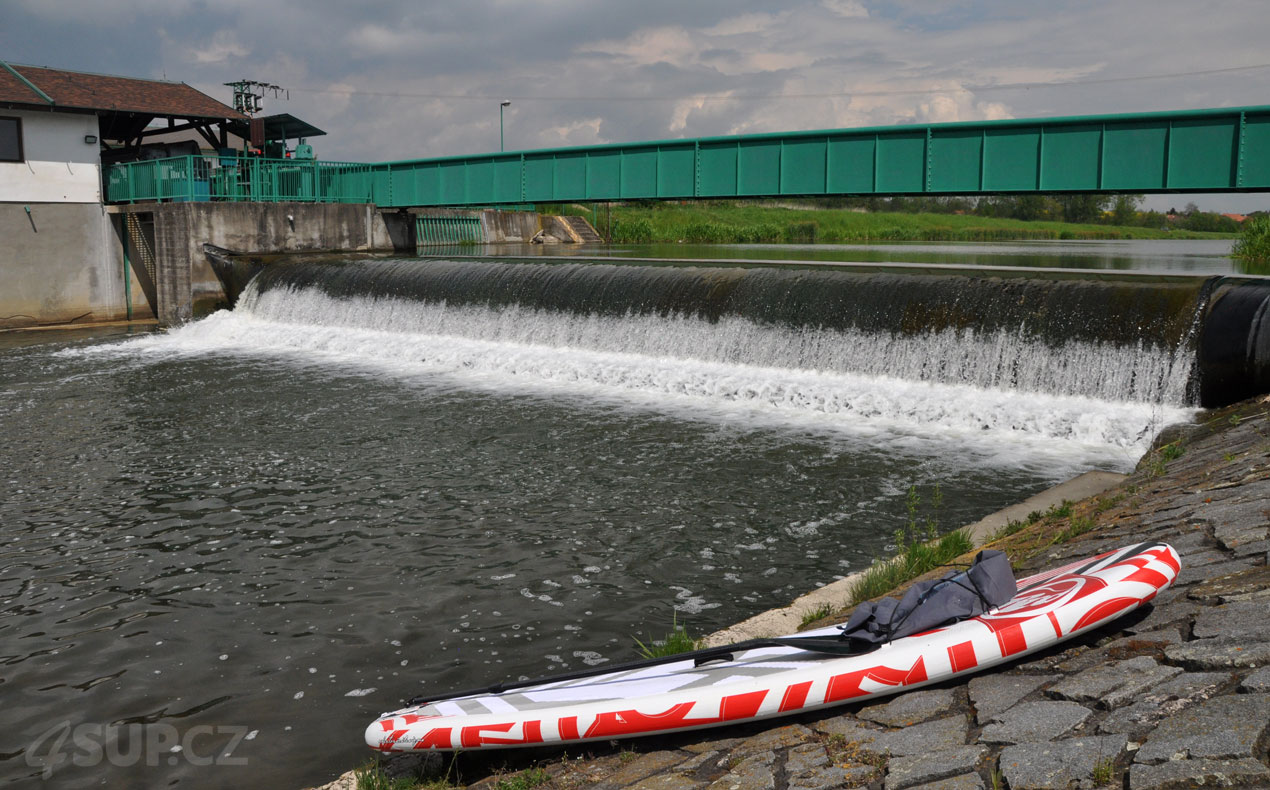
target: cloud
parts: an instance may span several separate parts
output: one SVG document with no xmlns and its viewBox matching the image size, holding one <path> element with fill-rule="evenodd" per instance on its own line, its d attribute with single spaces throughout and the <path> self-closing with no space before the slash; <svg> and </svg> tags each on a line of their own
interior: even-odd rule
<svg viewBox="0 0 1270 790">
<path fill-rule="evenodd" d="M 625 39 L 601 41 L 583 47 L 582 51 L 614 56 L 626 61 L 628 65 L 648 65 L 658 63 L 666 63 L 676 66 L 683 67 L 696 62 L 699 48 L 687 30 L 681 27 L 660 27 L 636 31 Z"/>
<path fill-rule="evenodd" d="M 204 47 L 191 50 L 194 62 L 199 63 L 216 63 L 224 61 L 230 58 L 241 58 L 250 54 L 250 49 L 241 43 L 233 31 L 229 30 L 219 30 L 212 37 L 211 41 Z"/>
<path fill-rule="evenodd" d="M 822 0 L 822 5 L 837 15 L 846 18 L 863 18 L 869 16 L 869 12 L 859 0 Z"/>
</svg>

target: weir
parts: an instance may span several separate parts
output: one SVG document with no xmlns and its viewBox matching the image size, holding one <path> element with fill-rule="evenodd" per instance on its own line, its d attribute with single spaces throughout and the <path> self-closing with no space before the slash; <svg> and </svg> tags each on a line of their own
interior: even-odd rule
<svg viewBox="0 0 1270 790">
<path fill-rule="evenodd" d="M 1262 320 L 1270 299 L 1270 283 L 1232 278 L 1120 274 L 1098 280 L 1070 279 L 1070 273 L 1023 271 L 908 271 L 903 267 L 734 265 L 694 262 L 545 262 L 450 258 L 292 262 L 269 266 L 251 282 L 240 310 L 275 320 L 454 337 L 470 342 L 503 343 L 819 373 L 893 377 L 901 380 L 1169 406 L 1218 405 L 1267 388 L 1270 324 Z"/>
</svg>

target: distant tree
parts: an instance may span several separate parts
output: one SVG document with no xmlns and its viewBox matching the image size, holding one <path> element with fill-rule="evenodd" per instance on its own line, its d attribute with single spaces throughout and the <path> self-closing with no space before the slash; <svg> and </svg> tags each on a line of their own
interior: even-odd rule
<svg viewBox="0 0 1270 790">
<path fill-rule="evenodd" d="M 1029 194 L 1016 197 L 1015 202 L 1011 216 L 1017 219 L 1029 221 L 1044 219 L 1048 213 L 1048 204 L 1046 196 Z"/>
<path fill-rule="evenodd" d="M 1239 224 L 1232 219 L 1217 213 L 1197 211 L 1187 215 L 1181 224 L 1183 228 L 1194 231 L 1209 232 L 1224 232 L 1233 233 L 1239 230 Z"/>
<path fill-rule="evenodd" d="M 1112 204 L 1112 215 L 1111 220 L 1113 224 L 1121 226 L 1137 224 L 1137 208 L 1144 199 L 1144 195 L 1122 194 L 1114 197 Z"/>
<path fill-rule="evenodd" d="M 1065 194 L 1056 197 L 1064 221 L 1076 223 L 1083 223 L 1094 222 L 1101 218 L 1102 212 L 1108 201 L 1106 196 L 1087 194 Z"/>
<path fill-rule="evenodd" d="M 1200 213 L 1199 207 L 1193 202 L 1188 202 L 1185 206 L 1182 213 L 1188 216 L 1191 216 Z"/>
</svg>

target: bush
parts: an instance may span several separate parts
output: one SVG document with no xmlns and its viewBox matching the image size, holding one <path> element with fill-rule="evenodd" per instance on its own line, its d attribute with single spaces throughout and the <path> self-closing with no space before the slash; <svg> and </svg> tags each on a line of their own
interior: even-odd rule
<svg viewBox="0 0 1270 790">
<path fill-rule="evenodd" d="M 810 221 L 804 222 L 794 222 L 789 224 L 785 229 L 784 240 L 790 243 L 816 243 L 818 239 L 818 226 L 816 222 Z"/>
<path fill-rule="evenodd" d="M 654 231 L 652 223 L 646 218 L 633 218 L 631 219 L 618 219 L 613 223 L 612 236 L 612 241 L 619 243 L 648 243 L 654 240 Z"/>
<path fill-rule="evenodd" d="M 1257 215 L 1249 218 L 1244 222 L 1240 236 L 1236 241 L 1232 249 L 1232 256 L 1249 260 L 1262 262 L 1270 261 L 1270 215 Z"/>
</svg>

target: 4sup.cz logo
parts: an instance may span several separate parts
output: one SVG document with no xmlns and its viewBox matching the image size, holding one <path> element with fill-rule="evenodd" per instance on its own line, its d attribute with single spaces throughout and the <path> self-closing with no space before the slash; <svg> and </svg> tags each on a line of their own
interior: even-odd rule
<svg viewBox="0 0 1270 790">
<path fill-rule="evenodd" d="M 119 724 L 83 723 L 75 725 L 63 720 L 35 738 L 25 751 L 25 761 L 29 766 L 41 768 L 45 780 L 66 766 L 91 767 L 107 763 L 118 767 L 176 765 L 183 762 L 197 766 L 244 766 L 248 758 L 234 756 L 234 752 L 244 740 L 250 740 L 257 734 L 244 725 L 196 725 L 183 730 L 166 723 L 142 723 Z"/>
</svg>

